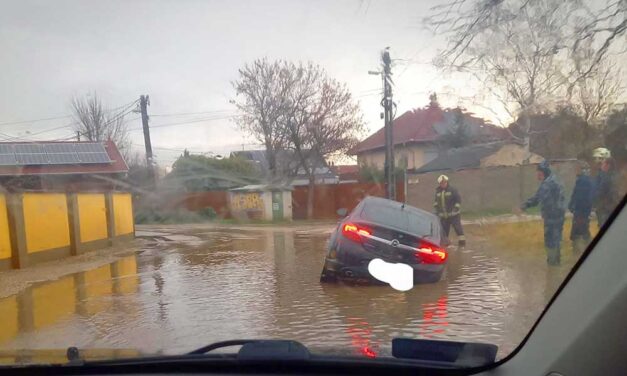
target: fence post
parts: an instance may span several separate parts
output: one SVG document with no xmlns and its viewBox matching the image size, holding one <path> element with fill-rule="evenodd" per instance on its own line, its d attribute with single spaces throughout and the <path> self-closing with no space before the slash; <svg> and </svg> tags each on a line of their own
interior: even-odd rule
<svg viewBox="0 0 627 376">
<path fill-rule="evenodd" d="M 518 172 L 519 178 L 519 203 L 521 203 L 525 200 L 524 193 L 524 165 L 522 164 L 520 165 L 519 166 Z"/>
<path fill-rule="evenodd" d="M 114 240 L 116 236 L 115 231 L 115 216 L 113 204 L 113 196 L 111 192 L 105 192 L 105 205 L 106 209 L 107 227 L 108 236 L 109 242 L 108 240 L 109 245 L 114 245 Z"/>
<path fill-rule="evenodd" d="M 8 220 L 9 224 L 10 241 L 12 251 L 11 258 L 13 268 L 20 269 L 28 266 L 29 264 L 26 240 L 23 206 L 23 194 L 19 193 L 17 194 L 11 194 L 6 196 Z"/>
<path fill-rule="evenodd" d="M 31 331 L 35 329 L 34 310 L 33 298 L 32 293 L 32 287 L 29 287 L 23 292 L 17 295 L 18 315 L 18 327 L 20 331 L 25 332 Z"/>
<path fill-rule="evenodd" d="M 71 255 L 75 256 L 82 253 L 81 241 L 80 232 L 80 220 L 78 208 L 78 201 L 76 192 L 67 194 L 68 216 L 69 221 L 70 241 L 70 249 Z"/>
</svg>

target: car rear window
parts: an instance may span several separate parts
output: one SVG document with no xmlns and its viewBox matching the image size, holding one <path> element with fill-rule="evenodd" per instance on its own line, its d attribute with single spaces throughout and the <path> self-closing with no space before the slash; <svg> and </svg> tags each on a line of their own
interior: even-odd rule
<svg viewBox="0 0 627 376">
<path fill-rule="evenodd" d="M 375 203 L 366 203 L 363 208 L 360 217 L 366 221 L 391 227 L 410 234 L 422 237 L 433 237 L 436 231 L 436 227 L 428 216 L 421 214 L 410 209 L 402 209 L 400 205 L 397 207 Z"/>
</svg>

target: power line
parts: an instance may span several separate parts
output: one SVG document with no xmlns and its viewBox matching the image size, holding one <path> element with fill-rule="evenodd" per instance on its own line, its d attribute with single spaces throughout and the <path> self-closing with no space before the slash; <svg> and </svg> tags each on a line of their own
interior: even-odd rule
<svg viewBox="0 0 627 376">
<path fill-rule="evenodd" d="M 30 137 L 50 132 L 61 129 L 64 129 L 72 126 L 75 123 L 70 123 L 65 125 L 40 131 L 38 132 L 28 134 L 27 138 L 28 137 Z M 6 140 L 7 141 L 13 141 L 26 138 L 24 137 L 26 136 L 13 136 Z"/>
<path fill-rule="evenodd" d="M 156 150 L 174 151 L 178 152 L 182 152 L 187 151 L 197 153 L 208 153 L 212 151 L 206 151 L 194 150 L 187 148 L 180 149 L 176 148 L 164 147 L 153 146 L 152 148 Z M 139 148 L 143 148 L 144 146 L 139 144 L 133 143 L 130 144 L 133 146 L 135 146 Z"/>
<path fill-rule="evenodd" d="M 21 136 L 11 136 L 4 134 L 5 138 L 4 142 L 5 141 L 14 141 L 22 139 L 27 141 L 31 137 L 58 130 L 71 127 L 77 123 L 74 122 L 61 126 L 48 129 L 45 129 L 40 131 Z M 107 121 L 103 126 L 108 125 L 124 116 L 128 114 L 132 111 L 131 107 L 139 101 L 137 100 L 127 104 L 114 108 L 116 109 L 104 111 L 107 112 L 111 112 L 122 108 L 122 110 Z M 20 124 L 30 122 L 42 121 L 72 117 L 70 114 L 66 116 L 52 118 L 38 119 L 31 121 L 14 122 L 13 124 Z M 5 124 L 12 124 L 10 123 L 2 123 L 0 125 Z"/>
<path fill-rule="evenodd" d="M 220 120 L 224 120 L 238 117 L 240 115 L 229 115 L 231 116 L 216 117 L 206 118 L 183 122 L 171 123 L 155 125 L 151 125 L 150 128 L 152 129 L 157 128 L 174 126 L 190 124 L 209 121 Z M 134 131 L 143 130 L 143 128 L 132 128 L 128 130 L 130 131 Z"/>
<path fill-rule="evenodd" d="M 66 118 L 71 117 L 71 115 L 67 115 L 63 116 L 53 117 L 28 120 L 16 121 L 10 122 L 6 122 L 0 123 L 0 126 L 5 125 L 14 125 L 21 124 L 38 122 L 54 120 Z"/>
<path fill-rule="evenodd" d="M 0 126 L 7 125 L 15 125 L 31 123 L 47 121 L 62 119 L 66 118 L 70 118 L 74 115 L 65 115 L 61 116 L 58 116 L 43 118 L 28 120 L 14 121 L 4 122 L 0 123 Z M 129 103 L 123 105 L 115 108 L 103 111 L 106 113 L 117 111 L 118 109 L 131 106 L 138 102 L 136 101 Z"/>
<path fill-rule="evenodd" d="M 28 138 L 50 132 L 62 129 L 70 128 L 77 123 L 73 122 L 68 124 L 61 126 L 43 130 L 22 136 L 10 136 L 4 140 L 7 141 L 16 141 L 21 139 L 24 140 L 29 141 Z M 117 115 L 104 125 L 107 125 L 118 119 L 120 117 L 128 114 L 132 112 L 132 111 L 125 112 L 127 113 Z M 130 119 L 125 122 L 128 122 L 139 119 L 139 117 L 135 117 L 137 118 Z M 87 135 L 83 132 L 81 132 L 81 135 Z M 76 137 L 72 136 L 71 138 Z"/>
<path fill-rule="evenodd" d="M 371 96 L 377 95 L 381 95 L 382 93 L 381 89 L 380 88 L 378 92 L 374 92 L 369 94 L 365 94 L 357 96 L 354 98 L 359 98 Z"/>
<path fill-rule="evenodd" d="M 190 115 L 211 114 L 219 114 L 223 113 L 236 112 L 233 110 L 228 110 L 224 109 L 226 110 L 215 110 L 211 111 L 195 112 L 172 113 L 162 114 L 153 114 L 149 115 L 152 117 L 167 117 L 186 116 Z"/>
</svg>

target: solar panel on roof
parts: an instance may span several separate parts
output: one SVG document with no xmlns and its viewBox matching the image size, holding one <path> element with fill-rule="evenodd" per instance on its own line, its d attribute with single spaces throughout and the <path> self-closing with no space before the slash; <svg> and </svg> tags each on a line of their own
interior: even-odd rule
<svg viewBox="0 0 627 376">
<path fill-rule="evenodd" d="M 75 153 L 76 151 L 72 144 L 54 143 L 50 143 L 48 144 L 44 144 L 43 146 L 47 153 Z"/>
<path fill-rule="evenodd" d="M 80 163 L 80 161 L 76 153 L 47 153 L 50 165 L 51 164 L 76 164 Z"/>
<path fill-rule="evenodd" d="M 48 159 L 46 154 L 36 153 L 24 153 L 16 155 L 18 164 L 25 165 L 37 165 L 48 164 Z"/>
<path fill-rule="evenodd" d="M 103 144 L 95 142 L 93 143 L 34 143 L 12 144 L 0 144 L 0 165 L 54 165 L 77 164 L 100 164 L 112 162 Z"/>
<path fill-rule="evenodd" d="M 15 165 L 17 162 L 14 154 L 0 154 L 0 165 Z"/>
<path fill-rule="evenodd" d="M 14 153 L 14 149 L 13 145 L 7 144 L 0 144 L 0 154 L 12 154 Z"/>
<path fill-rule="evenodd" d="M 16 144 L 14 145 L 15 149 L 15 153 L 18 154 L 42 153 L 46 154 L 45 153 L 41 144 Z"/>
<path fill-rule="evenodd" d="M 109 158 L 107 154 L 105 153 L 78 153 L 79 157 L 82 163 L 105 163 L 109 162 Z"/>
<path fill-rule="evenodd" d="M 80 153 L 106 153 L 105 149 L 103 144 L 97 143 L 84 143 L 80 144 L 75 144 L 75 150 Z"/>
</svg>

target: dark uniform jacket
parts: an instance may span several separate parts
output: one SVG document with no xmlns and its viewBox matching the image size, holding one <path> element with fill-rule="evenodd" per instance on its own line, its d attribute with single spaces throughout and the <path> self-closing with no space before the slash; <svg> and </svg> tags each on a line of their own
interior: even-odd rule
<svg viewBox="0 0 627 376">
<path fill-rule="evenodd" d="M 621 200 L 617 189 L 616 175 L 612 172 L 607 173 L 607 172 L 600 171 L 597 177 L 596 188 L 596 209 L 605 213 L 611 213 Z"/>
<path fill-rule="evenodd" d="M 587 175 L 581 174 L 577 176 L 575 184 L 568 207 L 571 212 L 576 215 L 588 217 L 591 213 L 594 196 L 594 184 L 591 177 Z"/>
<path fill-rule="evenodd" d="M 455 216 L 460 214 L 461 206 L 461 199 L 459 194 L 457 190 L 449 185 L 448 185 L 446 189 L 442 189 L 439 185 L 436 189 L 434 205 L 435 213 L 442 218 L 447 218 Z"/>
<path fill-rule="evenodd" d="M 535 194 L 521 205 L 522 210 L 539 205 L 541 206 L 541 215 L 545 222 L 562 222 L 564 219 L 566 208 L 565 196 L 563 186 L 556 176 L 552 173 L 542 181 Z"/>
</svg>

